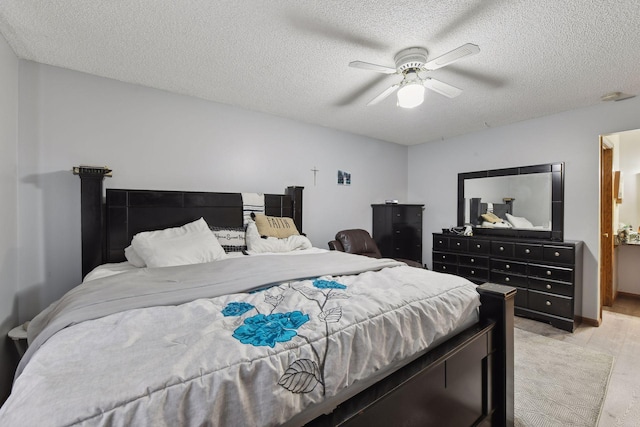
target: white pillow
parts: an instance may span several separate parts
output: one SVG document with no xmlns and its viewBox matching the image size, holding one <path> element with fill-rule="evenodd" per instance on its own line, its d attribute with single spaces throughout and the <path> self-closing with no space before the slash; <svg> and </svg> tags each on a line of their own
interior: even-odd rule
<svg viewBox="0 0 640 427">
<path fill-rule="evenodd" d="M 525 218 L 523 217 L 516 217 L 507 213 L 506 212 L 507 219 L 512 225 L 515 228 L 534 228 L 533 224 Z"/>
<path fill-rule="evenodd" d="M 126 248 L 125 249 L 125 257 L 129 263 L 136 267 L 141 268 L 146 267 L 145 261 L 141 258 L 133 248 L 131 245 Z"/>
<path fill-rule="evenodd" d="M 305 249 L 308 249 L 312 247 L 310 240 L 305 236 L 301 235 L 294 235 L 284 238 L 268 237 L 262 238 L 259 233 L 256 225 L 254 221 L 249 221 L 247 225 L 246 235 L 247 251 L 250 254 L 274 252 L 288 252 Z"/>
<path fill-rule="evenodd" d="M 170 228 L 162 230 L 138 233 L 134 237 L 132 241 L 132 247 L 148 267 L 161 267 L 209 262 L 226 258 L 225 252 L 202 217 L 198 220 L 180 227 Z"/>
</svg>

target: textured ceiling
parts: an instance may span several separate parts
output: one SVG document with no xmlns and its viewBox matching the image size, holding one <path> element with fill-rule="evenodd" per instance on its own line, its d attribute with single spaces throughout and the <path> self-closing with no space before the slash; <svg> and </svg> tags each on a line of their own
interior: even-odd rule
<svg viewBox="0 0 640 427">
<path fill-rule="evenodd" d="M 602 95 L 616 90 L 628 94 L 640 94 L 640 0 L 496 0 L 356 1 L 162 0 L 1 0 L 0 5 L 0 30 L 20 58 L 215 101 L 407 145 L 439 140 L 491 127 L 599 103 Z M 393 55 L 406 47 L 424 46 L 433 58 L 468 42 L 480 46 L 480 53 L 429 73 L 433 77 L 465 90 L 458 98 L 449 99 L 428 90 L 424 104 L 410 111 L 395 106 L 395 95 L 369 108 L 366 103 L 401 78 L 348 67 L 350 61 L 358 60 L 394 67 Z"/>
</svg>

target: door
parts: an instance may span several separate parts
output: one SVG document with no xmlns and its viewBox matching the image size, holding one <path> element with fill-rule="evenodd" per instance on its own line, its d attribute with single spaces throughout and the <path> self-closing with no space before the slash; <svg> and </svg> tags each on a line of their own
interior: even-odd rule
<svg viewBox="0 0 640 427">
<path fill-rule="evenodd" d="M 600 216 L 600 320 L 602 317 L 602 306 L 612 306 L 614 300 L 613 289 L 613 252 L 614 248 L 613 211 L 614 207 L 613 198 L 613 147 L 609 147 L 600 136 L 601 155 L 600 202 L 601 209 Z"/>
</svg>

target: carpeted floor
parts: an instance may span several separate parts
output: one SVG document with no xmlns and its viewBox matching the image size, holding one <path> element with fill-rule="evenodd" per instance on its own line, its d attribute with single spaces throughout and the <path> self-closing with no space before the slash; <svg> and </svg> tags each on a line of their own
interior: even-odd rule
<svg viewBox="0 0 640 427">
<path fill-rule="evenodd" d="M 514 379 L 515 385 L 515 427 L 569 426 L 584 427 L 597 426 L 601 410 L 603 405 L 614 360 L 612 356 L 587 349 L 520 329 L 515 327 L 514 359 L 515 367 Z"/>
</svg>

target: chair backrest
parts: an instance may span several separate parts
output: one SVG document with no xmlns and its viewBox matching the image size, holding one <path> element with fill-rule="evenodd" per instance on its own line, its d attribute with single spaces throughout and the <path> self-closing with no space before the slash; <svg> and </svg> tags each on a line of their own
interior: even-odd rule
<svg viewBox="0 0 640 427">
<path fill-rule="evenodd" d="M 351 229 L 347 230 L 343 230 L 338 232 L 335 237 L 336 241 L 340 243 L 344 252 L 355 254 L 363 255 L 375 258 L 381 258 L 381 254 L 375 242 L 371 236 L 366 230 L 360 229 Z M 341 250 L 338 245 L 335 245 L 337 250 Z"/>
</svg>

